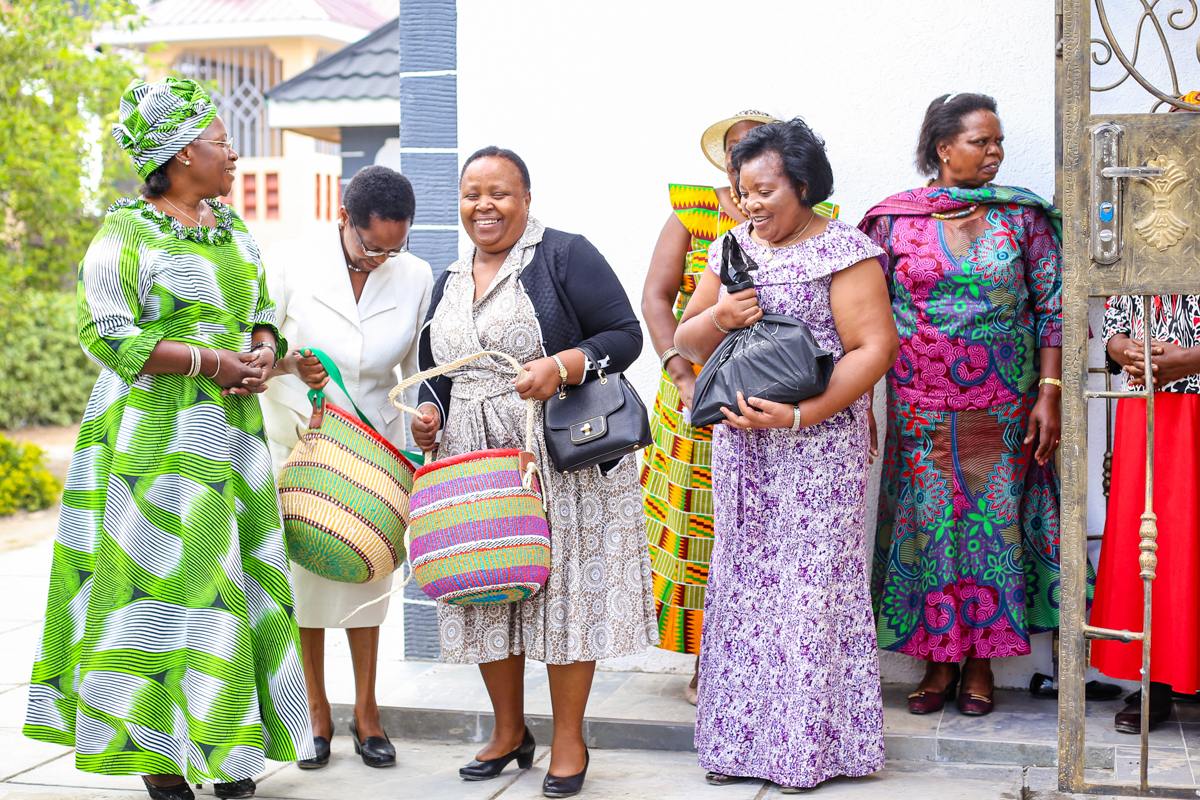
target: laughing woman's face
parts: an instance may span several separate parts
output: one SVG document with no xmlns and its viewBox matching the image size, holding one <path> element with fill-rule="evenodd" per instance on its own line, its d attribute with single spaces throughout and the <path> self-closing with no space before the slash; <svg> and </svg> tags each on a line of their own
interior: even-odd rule
<svg viewBox="0 0 1200 800">
<path fill-rule="evenodd" d="M 481 251 L 491 254 L 505 252 L 513 247 L 523 234 L 528 220 L 530 193 L 524 185 L 520 171 L 511 161 L 500 157 L 483 157 L 469 164 L 460 181 L 460 215 L 463 226 L 471 240 Z"/>
</svg>

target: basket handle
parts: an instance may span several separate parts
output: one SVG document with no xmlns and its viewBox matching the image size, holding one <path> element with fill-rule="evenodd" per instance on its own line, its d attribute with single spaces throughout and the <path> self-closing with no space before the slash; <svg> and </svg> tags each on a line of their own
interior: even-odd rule
<svg viewBox="0 0 1200 800">
<path fill-rule="evenodd" d="M 410 549 L 411 545 L 411 526 L 406 526 L 404 537 L 405 559 L 398 566 L 397 571 L 401 573 L 405 562 L 409 565 L 409 575 L 402 583 L 380 597 L 361 605 L 341 620 L 339 624 L 344 624 L 360 611 L 378 603 L 402 591 L 413 578 Z"/>
<path fill-rule="evenodd" d="M 397 409 L 414 416 L 422 415 L 420 411 L 404 404 L 401 398 L 405 390 L 428 379 L 446 374 L 484 356 L 494 356 L 504 360 L 514 367 L 519 381 L 527 372 L 519 361 L 506 353 L 485 350 L 444 365 L 437 366 L 406 378 L 389 393 L 389 400 Z M 525 401 L 527 406 L 526 417 L 525 450 L 533 453 L 533 430 L 536 411 L 535 402 L 532 397 Z"/>
</svg>

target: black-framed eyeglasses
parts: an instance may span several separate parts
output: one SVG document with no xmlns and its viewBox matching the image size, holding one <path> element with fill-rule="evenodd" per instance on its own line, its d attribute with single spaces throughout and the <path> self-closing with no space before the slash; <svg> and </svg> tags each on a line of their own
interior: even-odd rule
<svg viewBox="0 0 1200 800">
<path fill-rule="evenodd" d="M 389 259 L 408 252 L 408 238 L 405 242 L 399 249 L 383 251 L 371 250 L 366 248 L 356 224 L 352 222 L 352 227 L 355 232 L 359 242 L 360 248 L 365 256 L 372 258 L 386 255 Z"/>
</svg>

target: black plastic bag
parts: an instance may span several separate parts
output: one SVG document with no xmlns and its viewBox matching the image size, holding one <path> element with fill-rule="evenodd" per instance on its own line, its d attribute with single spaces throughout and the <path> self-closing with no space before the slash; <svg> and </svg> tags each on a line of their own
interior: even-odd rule
<svg viewBox="0 0 1200 800">
<path fill-rule="evenodd" d="M 807 325 L 791 317 L 774 314 L 765 314 L 756 324 L 728 333 L 705 364 L 696 381 L 691 418 L 692 426 L 704 426 L 725 420 L 721 406 L 739 414 L 737 394 L 740 390 L 747 400 L 752 397 L 788 404 L 794 404 L 824 392 L 834 368 L 833 355 L 817 344 Z M 732 234 L 727 234 L 724 240 L 720 278 L 729 291 L 737 291 L 754 286 L 750 273 L 758 266 L 746 256 Z"/>
</svg>

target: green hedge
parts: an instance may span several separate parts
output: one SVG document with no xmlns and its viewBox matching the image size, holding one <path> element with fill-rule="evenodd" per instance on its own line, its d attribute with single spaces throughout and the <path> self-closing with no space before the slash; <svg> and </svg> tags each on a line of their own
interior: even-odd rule
<svg viewBox="0 0 1200 800">
<path fill-rule="evenodd" d="M 69 425 L 80 421 L 100 368 L 85 355 L 79 344 L 76 332 L 77 302 L 74 292 L 25 291 L 0 297 L 0 376 L 0 428 L 17 428 L 29 425 Z"/>
<path fill-rule="evenodd" d="M 47 469 L 44 450 L 31 443 L 15 443 L 0 434 L 0 516 L 11 514 L 18 510 L 35 511 L 50 507 L 58 500 L 62 486 L 58 479 L 51 475 Z"/>
</svg>

